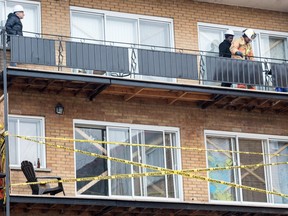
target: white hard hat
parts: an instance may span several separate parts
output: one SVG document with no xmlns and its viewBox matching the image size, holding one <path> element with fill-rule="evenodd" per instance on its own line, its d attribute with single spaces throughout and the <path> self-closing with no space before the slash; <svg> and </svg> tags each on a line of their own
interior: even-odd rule
<svg viewBox="0 0 288 216">
<path fill-rule="evenodd" d="M 233 30 L 229 29 L 225 32 L 225 35 L 230 35 L 234 36 L 235 35 Z"/>
<path fill-rule="evenodd" d="M 245 31 L 244 29 L 244 34 L 251 40 L 252 40 L 256 38 L 256 34 L 253 29 L 246 29 Z"/>
<path fill-rule="evenodd" d="M 13 12 L 18 12 L 23 11 L 24 13 L 24 8 L 20 5 L 15 5 L 13 9 Z"/>
</svg>

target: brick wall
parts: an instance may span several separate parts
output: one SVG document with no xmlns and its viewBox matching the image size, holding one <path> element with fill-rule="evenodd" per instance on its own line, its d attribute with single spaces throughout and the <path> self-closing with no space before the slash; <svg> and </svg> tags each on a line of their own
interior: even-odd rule
<svg viewBox="0 0 288 216">
<path fill-rule="evenodd" d="M 124 102 L 121 98 L 109 96 L 99 96 L 92 102 L 84 98 L 66 97 L 59 95 L 39 94 L 26 92 L 22 93 L 11 92 L 9 96 L 10 104 L 10 114 L 45 116 L 46 136 L 73 137 L 72 119 L 80 119 L 168 126 L 179 127 L 181 132 L 181 146 L 186 147 L 204 147 L 203 133 L 204 129 L 214 130 L 237 131 L 253 133 L 287 135 L 287 122 L 285 116 L 231 111 L 215 110 L 201 110 L 194 107 L 180 106 L 166 106 L 149 101 L 141 100 L 137 102 Z M 41 0 L 42 33 L 70 35 L 70 20 L 69 5 L 83 7 L 163 17 L 173 18 L 174 24 L 175 46 L 179 48 L 198 49 L 198 41 L 197 22 L 203 22 L 263 29 L 288 32 L 288 14 L 284 13 L 237 7 L 203 3 L 185 0 L 103 0 L 93 1 L 85 0 L 55 1 Z M 47 149 L 47 167 L 52 170 L 51 175 L 59 175 L 65 178 L 74 178 L 74 158 L 72 153 L 65 154 L 62 150 Z M 185 201 L 208 201 L 207 182 L 184 178 Z M 182 151 L 183 169 L 205 167 L 205 153 Z M 59 100 L 65 107 L 65 115 L 60 116 L 54 115 L 54 107 Z M 16 170 L 12 171 L 12 182 L 25 181 L 22 172 Z M 26 187 L 13 187 L 13 193 L 30 193 L 30 189 Z M 74 195 L 74 184 L 64 183 L 68 195 Z M 57 143 L 72 147 L 73 143 L 57 141 Z M 45 172 L 38 175 L 47 175 Z"/>
<path fill-rule="evenodd" d="M 204 130 L 217 130 L 280 135 L 287 135 L 288 124 L 284 115 L 277 115 L 232 111 L 226 111 L 215 109 L 202 110 L 192 106 L 178 106 L 174 105 L 168 106 L 152 100 L 142 100 L 126 102 L 120 97 L 103 95 L 99 95 L 95 101 L 89 101 L 87 98 L 33 93 L 26 92 L 22 93 L 11 92 L 9 96 L 10 102 L 10 114 L 16 114 L 37 116 L 41 116 L 45 117 L 46 136 L 59 137 L 73 137 L 73 119 L 78 119 L 126 123 L 180 127 L 181 143 L 182 147 L 204 148 Z M 47 157 L 47 168 L 53 170 L 48 175 L 58 175 L 64 178 L 74 178 L 74 158 L 73 153 L 47 147 L 46 151 Z M 184 178 L 184 193 L 186 201 L 208 201 L 208 191 L 207 182 L 192 179 Z M 182 151 L 182 169 L 202 168 L 206 166 L 206 160 L 205 153 L 194 151 Z M 14 170 L 12 173 L 12 183 L 19 182 L 26 182 L 21 171 Z M 65 115 L 59 116 L 54 113 L 54 107 L 59 101 L 65 106 Z M 31 193 L 30 189 L 25 186 L 13 187 L 13 193 Z M 65 189 L 68 195 L 74 195 L 74 183 L 64 183 Z M 68 146 L 73 148 L 73 143 L 57 141 L 57 144 Z M 38 172 L 37 175 L 47 175 L 47 173 Z"/>
</svg>

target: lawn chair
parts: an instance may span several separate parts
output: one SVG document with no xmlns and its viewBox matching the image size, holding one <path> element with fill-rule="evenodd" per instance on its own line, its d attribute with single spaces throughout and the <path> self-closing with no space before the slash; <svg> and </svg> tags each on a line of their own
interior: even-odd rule
<svg viewBox="0 0 288 216">
<path fill-rule="evenodd" d="M 53 176 L 46 176 L 36 177 L 36 176 L 33 165 L 30 161 L 22 161 L 21 165 L 21 169 L 23 172 L 27 180 L 27 183 L 32 182 L 38 182 L 38 179 L 43 179 L 50 180 L 54 179 L 61 180 L 61 177 Z M 58 186 L 57 187 L 49 188 L 51 187 L 47 184 L 31 184 L 30 186 L 32 190 L 32 195 L 38 195 L 47 194 L 54 195 L 58 193 L 63 192 L 63 193 L 65 197 L 65 194 L 63 186 L 61 182 L 58 182 Z"/>
</svg>

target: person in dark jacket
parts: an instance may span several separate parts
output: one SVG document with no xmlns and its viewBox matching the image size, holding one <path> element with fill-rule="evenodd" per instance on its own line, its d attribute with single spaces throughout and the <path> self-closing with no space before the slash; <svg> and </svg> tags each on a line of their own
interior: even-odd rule
<svg viewBox="0 0 288 216">
<path fill-rule="evenodd" d="M 224 35 L 225 37 L 224 41 L 219 45 L 219 56 L 222 57 L 231 58 L 231 54 L 230 49 L 231 44 L 234 37 L 234 33 L 233 30 L 227 30 Z M 232 85 L 232 83 L 223 83 L 225 82 L 221 83 L 221 86 L 227 87 L 231 87 Z"/>
<path fill-rule="evenodd" d="M 7 42 L 11 41 L 10 40 L 10 36 L 9 35 L 14 35 L 23 36 L 23 30 L 22 32 L 23 26 L 21 20 L 22 19 L 23 19 L 25 15 L 24 12 L 24 8 L 20 5 L 15 5 L 13 9 L 13 13 L 10 13 L 8 16 L 8 18 L 5 25 L 6 31 L 8 35 L 7 37 Z"/>
</svg>

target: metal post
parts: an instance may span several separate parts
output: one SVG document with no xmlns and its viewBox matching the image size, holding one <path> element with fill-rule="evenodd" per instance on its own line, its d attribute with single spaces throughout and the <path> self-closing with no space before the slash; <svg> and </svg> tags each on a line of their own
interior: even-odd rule
<svg viewBox="0 0 288 216">
<path fill-rule="evenodd" d="M 6 37 L 5 28 L 2 28 L 2 33 L 3 53 L 3 82 L 4 102 L 4 123 L 5 131 L 8 131 L 8 104 L 7 85 L 7 64 L 6 45 Z M 5 182 L 6 190 L 6 216 L 10 216 L 10 176 L 9 157 L 9 143 L 8 136 L 5 136 L 5 151 L 6 157 L 5 166 L 6 178 Z"/>
</svg>

